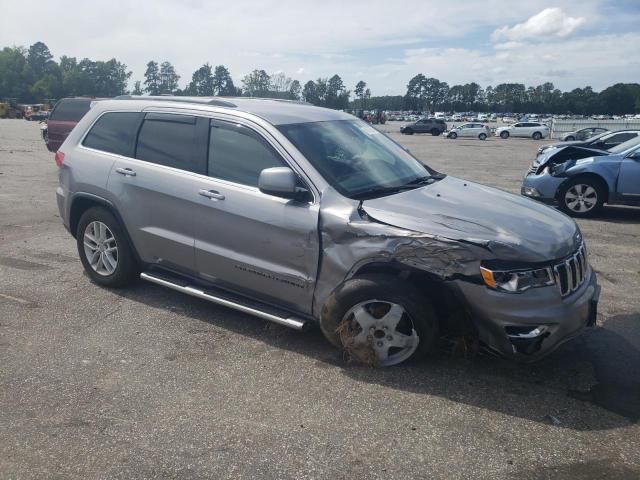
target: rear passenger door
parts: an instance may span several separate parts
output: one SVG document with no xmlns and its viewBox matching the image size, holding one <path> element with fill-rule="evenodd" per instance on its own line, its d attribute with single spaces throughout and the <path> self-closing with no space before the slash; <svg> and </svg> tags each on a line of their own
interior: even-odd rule
<svg viewBox="0 0 640 480">
<path fill-rule="evenodd" d="M 194 193 L 194 174 L 204 174 L 206 170 L 206 145 L 208 130 L 208 119 L 188 115 L 161 113 L 147 113 L 141 121 L 133 158 L 117 157 L 109 177 L 108 188 L 115 202 L 136 248 L 143 261 L 152 264 L 156 263 L 176 270 L 192 272 L 195 268 L 194 253 L 194 208 L 197 197 Z"/>
<path fill-rule="evenodd" d="M 264 194 L 258 190 L 258 176 L 264 168 L 288 166 L 285 152 L 266 139 L 265 135 L 248 126 L 216 120 L 211 120 L 208 163 L 208 179 L 200 178 L 195 182 L 199 200 L 194 211 L 196 264 L 201 276 L 222 286 L 263 300 L 280 304 L 303 313 L 311 313 L 313 289 L 316 277 L 319 251 L 318 234 L 318 205 L 312 201 L 295 201 Z"/>
</svg>

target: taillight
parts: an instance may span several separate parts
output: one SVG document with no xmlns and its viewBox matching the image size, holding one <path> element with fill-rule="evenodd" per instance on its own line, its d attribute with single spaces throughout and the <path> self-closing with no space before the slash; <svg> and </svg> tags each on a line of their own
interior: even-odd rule
<svg viewBox="0 0 640 480">
<path fill-rule="evenodd" d="M 62 151 L 57 151 L 55 154 L 55 162 L 58 167 L 62 167 L 64 160 L 65 155 L 64 154 Z"/>
</svg>

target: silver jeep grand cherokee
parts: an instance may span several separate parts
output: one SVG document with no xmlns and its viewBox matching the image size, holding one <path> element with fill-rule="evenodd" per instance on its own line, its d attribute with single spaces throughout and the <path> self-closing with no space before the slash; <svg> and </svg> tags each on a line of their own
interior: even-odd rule
<svg viewBox="0 0 640 480">
<path fill-rule="evenodd" d="M 96 103 L 71 133 L 55 156 L 59 169 L 58 204 L 65 226 L 76 239 L 81 262 L 94 283 L 118 288 L 136 277 L 297 329 L 316 322 L 331 343 L 379 366 L 391 365 L 432 352 L 441 336 L 472 336 L 497 353 L 522 360 L 535 360 L 594 323 L 599 289 L 578 228 L 569 217 L 534 201 L 433 171 L 387 137 L 349 114 L 293 102 L 247 98 L 125 97 Z"/>
</svg>

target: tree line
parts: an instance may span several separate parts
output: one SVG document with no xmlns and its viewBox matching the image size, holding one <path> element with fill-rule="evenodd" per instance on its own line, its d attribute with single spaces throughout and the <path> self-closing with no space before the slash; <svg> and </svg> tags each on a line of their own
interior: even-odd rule
<svg viewBox="0 0 640 480">
<path fill-rule="evenodd" d="M 300 100 L 316 105 L 337 109 L 357 109 L 380 110 L 506 112 L 596 114 L 624 114 L 640 112 L 640 83 L 619 83 L 596 93 L 591 87 L 579 88 L 563 92 L 549 82 L 533 87 L 518 83 L 504 83 L 484 88 L 475 82 L 450 86 L 445 81 L 419 74 L 409 80 L 405 95 L 387 96 L 373 96 L 364 79 L 357 82 L 353 91 L 348 90 L 339 74 L 303 83 L 280 72 L 270 74 L 261 69 L 256 69 L 243 77 L 240 86 L 235 85 L 229 70 L 225 65 L 212 66 L 207 62 L 192 73 L 191 79 L 184 89 L 179 88 L 180 77 L 171 62 L 151 60 L 147 63 L 143 80 L 136 80 L 130 92 L 128 86 L 132 73 L 125 64 L 113 58 L 105 61 L 62 56 L 57 63 L 44 42 L 36 42 L 27 49 L 23 47 L 5 47 L 0 52 L 0 99 L 14 99 L 22 103 L 37 103 L 69 96 L 84 96 L 107 97 L 131 93 L 137 95 L 248 96 Z"/>
</svg>

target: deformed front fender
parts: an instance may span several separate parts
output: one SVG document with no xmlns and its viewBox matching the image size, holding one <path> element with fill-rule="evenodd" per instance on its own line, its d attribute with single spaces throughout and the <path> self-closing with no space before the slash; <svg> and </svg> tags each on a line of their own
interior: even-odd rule
<svg viewBox="0 0 640 480">
<path fill-rule="evenodd" d="M 392 262 L 424 271 L 441 280 L 478 277 L 480 260 L 493 257 L 492 252 L 485 246 L 399 228 L 372 219 L 359 209 L 358 202 L 348 200 L 329 189 L 323 193 L 319 224 L 321 248 L 320 265 L 314 294 L 313 309 L 314 317 L 319 318 L 322 307 L 333 291 L 365 265 L 372 263 Z"/>
</svg>

